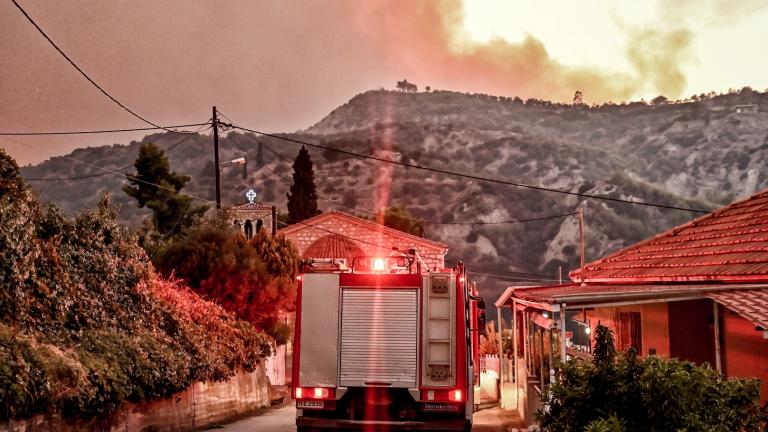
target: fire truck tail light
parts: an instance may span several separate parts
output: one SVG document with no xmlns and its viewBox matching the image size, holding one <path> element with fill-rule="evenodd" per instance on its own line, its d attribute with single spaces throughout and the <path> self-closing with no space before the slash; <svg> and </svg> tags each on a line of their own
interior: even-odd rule
<svg viewBox="0 0 768 432">
<path fill-rule="evenodd" d="M 460 390 L 455 390 L 451 392 L 451 399 L 458 402 L 462 401 L 462 391 Z"/>
<path fill-rule="evenodd" d="M 327 399 L 332 396 L 331 389 L 329 388 L 315 387 L 317 388 L 296 388 L 295 395 L 295 399 Z"/>
</svg>

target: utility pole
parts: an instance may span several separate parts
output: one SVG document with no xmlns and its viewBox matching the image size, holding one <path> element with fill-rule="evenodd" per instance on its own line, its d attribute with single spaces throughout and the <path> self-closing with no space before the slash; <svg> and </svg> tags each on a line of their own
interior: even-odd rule
<svg viewBox="0 0 768 432">
<path fill-rule="evenodd" d="M 585 260 L 584 253 L 585 255 L 584 234 L 584 227 L 583 210 L 583 206 L 578 209 L 579 224 L 580 250 L 580 277 L 582 286 L 586 285 L 585 280 L 585 273 L 584 275 L 585 267 Z"/>
<path fill-rule="evenodd" d="M 212 123 L 214 142 L 214 153 L 215 175 L 215 189 L 216 206 L 217 210 L 221 209 L 220 182 L 219 150 L 218 123 L 217 114 L 217 110 L 215 106 L 213 106 L 212 113 Z"/>
</svg>

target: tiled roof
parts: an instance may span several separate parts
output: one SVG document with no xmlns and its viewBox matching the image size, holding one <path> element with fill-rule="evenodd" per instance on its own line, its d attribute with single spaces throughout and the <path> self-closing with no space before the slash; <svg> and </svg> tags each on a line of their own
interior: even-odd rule
<svg viewBox="0 0 768 432">
<path fill-rule="evenodd" d="M 320 238 L 310 245 L 303 254 L 303 258 L 346 258 L 350 266 L 354 257 L 364 255 L 362 250 L 351 240 L 343 236 L 331 234 Z"/>
<path fill-rule="evenodd" d="M 600 260 L 588 264 L 585 268 L 585 278 L 587 282 L 615 283 L 699 282 L 707 281 L 728 282 L 768 281 L 768 191 L 764 191 L 749 198 L 713 212 L 647 240 L 629 247 Z M 580 280 L 579 269 L 570 272 L 571 280 Z"/>
<path fill-rule="evenodd" d="M 699 297 L 703 298 L 713 293 L 720 295 L 724 293 L 757 292 L 768 290 L 768 286 L 764 283 L 753 284 L 749 283 L 733 283 L 729 284 L 715 283 L 688 283 L 678 284 L 668 283 L 646 284 L 588 284 L 584 286 L 576 283 L 549 286 L 509 287 L 497 301 L 495 306 L 510 305 L 513 297 L 519 300 L 543 304 L 552 304 L 565 303 L 570 306 L 628 301 L 660 301 L 667 299 Z"/>
<path fill-rule="evenodd" d="M 256 203 L 247 203 L 241 205 L 230 207 L 231 210 L 236 210 L 234 211 L 243 210 L 249 211 L 258 210 L 272 210 L 272 206 L 267 206 L 262 204 Z"/>
<path fill-rule="evenodd" d="M 418 244 L 430 249 L 435 249 L 439 250 L 443 253 L 447 253 L 448 245 L 427 239 L 385 226 L 376 222 L 364 219 L 339 211 L 330 211 L 278 230 L 278 234 L 282 234 L 287 235 L 296 231 L 304 229 L 309 229 L 326 221 L 335 218 L 343 220 L 371 230 L 374 230 L 393 237 L 398 238 L 411 243 Z"/>
<path fill-rule="evenodd" d="M 712 299 L 756 324 L 764 329 L 768 329 L 768 289 L 754 289 L 750 290 L 743 290 L 725 291 L 705 294 Z"/>
</svg>

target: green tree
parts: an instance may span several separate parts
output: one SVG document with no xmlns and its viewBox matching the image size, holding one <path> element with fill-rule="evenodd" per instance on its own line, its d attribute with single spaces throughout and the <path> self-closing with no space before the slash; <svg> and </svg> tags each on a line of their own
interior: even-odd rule
<svg viewBox="0 0 768 432">
<path fill-rule="evenodd" d="M 186 183 L 190 180 L 189 176 L 178 174 L 170 169 L 169 162 L 163 150 L 151 143 L 144 143 L 140 147 L 138 156 L 134 164 L 136 173 L 123 188 L 126 193 L 137 200 L 139 208 L 147 207 L 152 210 L 153 214 L 152 220 L 155 231 L 163 236 L 178 235 L 194 224 L 208 208 L 207 206 L 193 206 L 191 197 L 179 193 Z"/>
<path fill-rule="evenodd" d="M 165 275 L 174 275 L 183 279 L 198 294 L 221 305 L 224 309 L 234 312 L 237 317 L 248 321 L 274 338 L 280 345 L 288 341 L 285 325 L 280 322 L 281 313 L 293 310 L 296 292 L 295 277 L 298 271 L 299 254 L 284 236 L 271 237 L 262 230 L 252 240 L 246 240 L 244 236 L 233 229 L 226 215 L 221 214 L 204 221 L 187 231 L 184 236 L 164 247 L 158 254 L 158 269 Z"/>
<path fill-rule="evenodd" d="M 386 226 L 411 234 L 421 237 L 424 237 L 424 222 L 413 218 L 407 210 L 402 206 L 392 206 L 379 213 L 378 219 Z"/>
<path fill-rule="evenodd" d="M 293 224 L 315 216 L 321 213 L 318 208 L 316 188 L 314 180 L 313 164 L 308 151 L 303 145 L 293 164 L 293 182 L 287 195 L 288 201 L 287 205 L 288 211 L 288 223 Z"/>
</svg>

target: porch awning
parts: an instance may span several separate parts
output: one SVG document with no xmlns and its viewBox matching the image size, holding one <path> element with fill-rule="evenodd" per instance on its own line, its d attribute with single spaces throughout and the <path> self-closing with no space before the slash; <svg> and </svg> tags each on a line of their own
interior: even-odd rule
<svg viewBox="0 0 768 432">
<path fill-rule="evenodd" d="M 735 312 L 754 323 L 756 325 L 768 330 L 768 289 L 747 289 L 743 290 L 734 290 L 706 293 L 705 295 L 725 307 Z"/>
<path fill-rule="evenodd" d="M 532 322 L 546 330 L 550 330 L 554 322 L 553 320 L 542 315 L 536 312 L 532 312 L 530 316 Z"/>
</svg>

